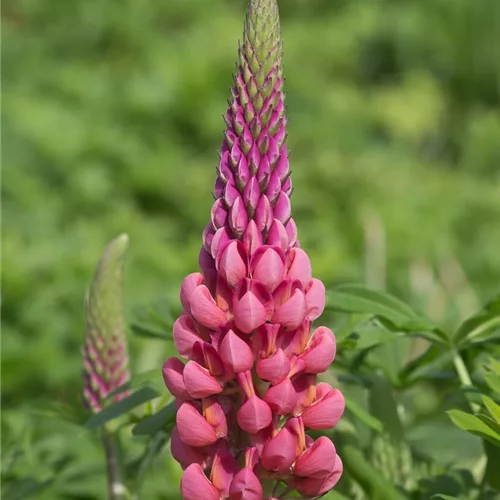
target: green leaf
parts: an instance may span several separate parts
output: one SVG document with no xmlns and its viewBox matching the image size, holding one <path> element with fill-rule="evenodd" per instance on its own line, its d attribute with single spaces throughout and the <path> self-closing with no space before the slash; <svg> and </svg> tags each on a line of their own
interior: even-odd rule
<svg viewBox="0 0 500 500">
<path fill-rule="evenodd" d="M 161 430 L 167 431 L 171 429 L 175 423 L 176 409 L 175 402 L 171 402 L 155 414 L 146 418 L 135 425 L 132 429 L 132 435 L 153 435 Z"/>
<path fill-rule="evenodd" d="M 369 326 L 356 329 L 347 340 L 355 340 L 355 348 L 359 350 L 366 350 L 393 340 L 399 335 L 395 332 L 389 331 L 379 327 L 373 326 Z"/>
<path fill-rule="evenodd" d="M 407 500 L 405 496 L 397 490 L 393 484 L 387 480 L 384 476 L 367 461 L 360 450 L 351 445 L 342 446 L 342 459 L 344 464 L 344 468 L 355 481 L 358 482 L 366 493 L 368 498 L 382 498 L 385 500 Z"/>
<path fill-rule="evenodd" d="M 500 295 L 499 295 L 487 304 L 480 312 L 466 320 L 457 330 L 454 335 L 454 339 L 457 345 L 465 344 L 476 341 L 483 341 L 488 339 L 500 331 Z"/>
<path fill-rule="evenodd" d="M 491 428 L 493 432 L 500 436 L 500 424 L 497 423 L 494 419 L 487 415 L 483 414 L 477 414 L 476 416 L 483 422 Z"/>
<path fill-rule="evenodd" d="M 484 442 L 484 447 L 487 458 L 487 465 L 485 473 L 485 479 L 488 484 L 496 491 L 500 491 L 500 448 L 494 445 L 487 441 Z"/>
<path fill-rule="evenodd" d="M 357 285 L 344 285 L 327 292 L 327 308 L 338 311 L 354 313 L 369 313 L 373 315 L 378 315 L 399 321 L 404 320 L 413 320 L 418 318 L 412 309 L 405 303 L 388 294 L 376 291 Z"/>
<path fill-rule="evenodd" d="M 496 422 L 500 424 L 500 406 L 493 401 L 493 399 L 487 396 L 483 396 L 482 399 L 484 405 L 485 405 L 489 412 Z"/>
<path fill-rule="evenodd" d="M 400 420 L 396 404 L 391 386 L 387 379 L 379 375 L 372 376 L 372 386 L 369 395 L 369 404 L 371 414 L 381 422 L 386 433 L 397 441 L 404 441 L 405 437 L 404 430 Z"/>
<path fill-rule="evenodd" d="M 131 410 L 147 402 L 162 395 L 150 387 L 146 386 L 119 401 L 108 406 L 98 413 L 94 415 L 86 422 L 85 427 L 91 430 L 98 429 L 110 421 L 115 419 L 125 414 Z"/>
<path fill-rule="evenodd" d="M 420 316 L 409 306 L 393 296 L 383 292 L 375 291 L 359 285 L 343 285 L 327 292 L 326 308 L 335 311 L 351 313 L 364 313 L 380 319 L 383 323 L 387 320 L 390 324 L 382 324 L 389 330 L 416 334 L 441 342 L 447 342 L 447 338 L 444 332 L 440 331 L 432 322 Z"/>
<path fill-rule="evenodd" d="M 495 373 L 500 377 L 500 361 L 497 360 L 493 358 L 490 358 L 489 361 L 491 370 Z"/>
<path fill-rule="evenodd" d="M 440 378 L 444 376 L 443 371 L 446 367 L 451 365 L 453 357 L 451 351 L 446 349 L 442 344 L 433 344 L 422 354 L 407 364 L 400 374 L 400 380 L 404 386 L 410 385 L 424 379 L 435 378 Z"/>
<path fill-rule="evenodd" d="M 137 335 L 143 337 L 169 341 L 173 341 L 172 332 L 175 315 L 172 310 L 169 303 L 162 301 L 157 302 L 138 308 L 134 311 L 131 327 L 132 331 Z"/>
<path fill-rule="evenodd" d="M 353 400 L 346 396 L 345 398 L 346 404 L 346 409 L 368 427 L 380 433 L 384 430 L 383 424 L 380 420 L 373 416 L 365 409 L 360 405 Z"/>
<path fill-rule="evenodd" d="M 469 414 L 459 410 L 451 410 L 447 412 L 453 423 L 463 430 L 465 430 L 486 440 L 497 446 L 500 446 L 500 434 L 497 433 L 480 418 L 477 416 Z"/>
<path fill-rule="evenodd" d="M 500 394 L 500 377 L 492 373 L 488 373 L 484 375 L 484 377 L 485 383 L 488 385 L 493 392 Z"/>
<path fill-rule="evenodd" d="M 25 478 L 17 481 L 7 486 L 4 483 L 2 490 L 4 500 L 22 500 L 31 496 L 40 494 L 54 482 L 54 478 L 48 479 L 44 481 L 39 481 L 33 478 Z"/>
</svg>

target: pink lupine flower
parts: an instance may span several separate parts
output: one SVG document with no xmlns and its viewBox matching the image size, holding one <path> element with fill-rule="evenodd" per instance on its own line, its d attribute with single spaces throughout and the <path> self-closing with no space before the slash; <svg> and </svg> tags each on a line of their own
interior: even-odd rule
<svg viewBox="0 0 500 500">
<path fill-rule="evenodd" d="M 121 235 L 108 244 L 102 256 L 98 266 L 88 295 L 86 315 L 87 319 L 85 340 L 83 350 L 84 375 L 85 383 L 83 394 L 85 403 L 88 409 L 95 413 L 100 412 L 103 408 L 106 398 L 129 380 L 127 344 L 125 334 L 122 298 L 122 271 L 124 255 L 128 245 L 128 235 Z M 114 395 L 115 402 L 127 395 L 127 391 Z"/>
<path fill-rule="evenodd" d="M 290 199 L 292 189 L 285 138 L 286 121 L 283 90 L 282 57 L 277 0 L 250 0 L 229 109 L 224 117 L 227 127 L 221 150 L 210 220 L 203 232 L 199 263 L 201 272 L 188 275 L 182 283 L 180 294 L 183 312 L 173 327 L 174 344 L 184 361 L 170 357 L 162 367 L 165 385 L 176 398 L 178 410 L 171 442 L 172 454 L 184 469 L 181 486 L 183 499 L 275 500 L 280 493 L 272 493 L 278 481 L 306 497 L 320 496 L 335 486 L 342 473 L 342 463 L 331 440 L 323 436 L 314 441 L 305 431 L 328 429 L 336 425 L 344 410 L 345 403 L 341 392 L 325 383 L 317 383 L 317 375 L 327 370 L 335 357 L 335 335 L 327 328 L 321 326 L 312 331 L 312 322 L 320 316 L 325 306 L 325 287 L 320 280 L 313 278 L 310 258 L 299 246 Z"/>
</svg>

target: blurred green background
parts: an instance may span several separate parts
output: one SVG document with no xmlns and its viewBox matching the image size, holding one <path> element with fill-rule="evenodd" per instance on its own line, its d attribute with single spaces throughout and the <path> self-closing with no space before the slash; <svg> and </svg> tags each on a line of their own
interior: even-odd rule
<svg viewBox="0 0 500 500">
<path fill-rule="evenodd" d="M 196 269 L 202 231 L 208 218 L 225 110 L 246 0 L 51 0 L 3 0 L 3 91 L 2 386 L 4 439 L 30 440 L 30 434 L 48 435 L 52 424 L 33 415 L 32 409 L 56 402 L 77 406 L 81 388 L 79 351 L 83 333 L 83 298 L 101 251 L 110 239 L 125 231 L 132 240 L 125 274 L 127 310 L 158 299 L 176 298 L 182 276 Z M 453 327 L 492 295 L 500 286 L 500 4 L 495 0 L 282 0 L 280 4 L 285 51 L 285 66 L 291 158 L 295 190 L 292 201 L 301 244 L 310 254 L 315 274 L 328 284 L 355 281 L 386 289 L 407 300 L 434 319 Z M 132 367 L 135 373 L 160 366 L 167 353 L 163 343 L 134 338 Z M 87 456 L 91 467 L 101 468 L 99 445 L 84 437 L 75 453 Z M 86 484 L 91 499 L 103 487 L 101 475 Z"/>
</svg>

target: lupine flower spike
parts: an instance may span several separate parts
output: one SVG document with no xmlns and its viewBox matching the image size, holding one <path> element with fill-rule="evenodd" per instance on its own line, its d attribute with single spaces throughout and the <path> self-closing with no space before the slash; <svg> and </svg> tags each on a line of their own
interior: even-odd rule
<svg viewBox="0 0 500 500">
<path fill-rule="evenodd" d="M 334 359 L 336 346 L 334 334 L 326 327 L 316 328 L 311 335 L 312 324 L 323 312 L 326 292 L 322 282 L 312 277 L 310 260 L 299 246 L 296 226 L 292 217 L 290 199 L 292 189 L 286 145 L 286 121 L 283 90 L 282 53 L 277 0 L 250 0 L 244 28 L 244 38 L 239 50 L 239 63 L 225 120 L 227 127 L 221 151 L 210 221 L 205 229 L 199 263 L 201 271 L 188 275 L 181 286 L 180 297 L 184 311 L 173 327 L 174 343 L 184 362 L 177 358 L 168 359 L 163 366 L 164 383 L 177 400 L 178 410 L 171 442 L 171 452 L 184 469 L 181 485 L 183 500 L 255 500 L 283 498 L 295 489 L 303 498 L 316 498 L 333 488 L 342 474 L 342 463 L 332 442 L 324 436 L 314 440 L 306 434 L 307 429 L 324 430 L 335 426 L 343 413 L 345 404 L 341 392 L 325 383 L 317 383 L 317 374 L 326 371 Z"/>
<path fill-rule="evenodd" d="M 105 249 L 98 266 L 87 298 L 86 327 L 86 333 L 83 351 L 85 385 L 83 395 L 86 406 L 94 413 L 100 412 L 108 395 L 129 380 L 127 344 L 124 329 L 124 323 L 122 299 L 122 271 L 124 255 L 128 245 L 128 235 L 121 235 L 110 243 Z M 114 400 L 124 397 L 127 393 L 120 393 Z"/>
</svg>

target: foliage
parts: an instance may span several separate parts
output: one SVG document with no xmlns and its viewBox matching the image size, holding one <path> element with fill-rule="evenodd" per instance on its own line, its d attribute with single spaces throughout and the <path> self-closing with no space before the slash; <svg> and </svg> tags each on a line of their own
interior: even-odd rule
<svg viewBox="0 0 500 500">
<path fill-rule="evenodd" d="M 500 60 L 492 49 L 500 45 L 497 23 L 500 4 L 494 0 L 408 0 L 404 2 L 351 0 L 289 0 L 281 3 L 288 94 L 289 138 L 295 190 L 292 203 L 302 245 L 310 253 L 315 274 L 329 284 L 329 322 L 339 341 L 338 362 L 330 376 L 349 398 L 347 416 L 334 433 L 348 470 L 338 492 L 325 498 L 429 498 L 433 496 L 487 499 L 490 492 L 500 487 L 489 480 L 495 463 L 494 444 L 454 427 L 445 413 L 459 411 L 486 416 L 498 399 L 498 379 L 483 367 L 488 358 L 498 359 L 499 299 L 472 316 L 498 289 L 500 262 L 499 92 Z M 179 309 L 177 291 L 182 277 L 195 269 L 201 234 L 209 213 L 210 193 L 223 124 L 221 119 L 245 1 L 221 0 L 38 2 L 31 0 L 3 1 L 4 48 L 3 110 L 3 195 L 2 478 L 4 498 L 101 499 L 105 490 L 104 457 L 96 434 L 81 405 L 80 350 L 83 334 L 83 295 L 102 247 L 111 237 L 125 231 L 130 235 L 132 257 L 126 270 L 126 304 L 129 317 L 133 377 L 131 399 L 109 406 L 104 415 L 120 436 L 127 463 L 144 498 L 177 499 L 179 469 L 165 450 L 173 414 L 158 369 L 172 351 L 170 326 Z M 389 289 L 405 302 L 370 289 Z M 363 282 L 372 288 L 338 285 L 346 282 Z"/>
</svg>

